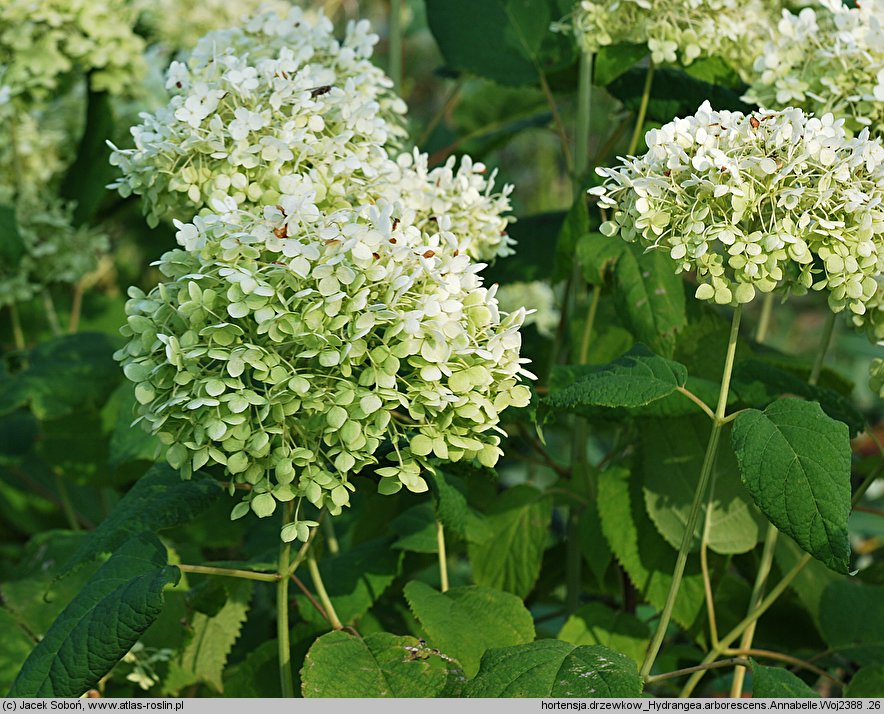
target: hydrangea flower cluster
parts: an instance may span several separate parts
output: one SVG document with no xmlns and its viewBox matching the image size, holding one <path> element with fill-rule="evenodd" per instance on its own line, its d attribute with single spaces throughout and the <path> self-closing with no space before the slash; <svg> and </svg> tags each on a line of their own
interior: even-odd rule
<svg viewBox="0 0 884 714">
<path fill-rule="evenodd" d="M 680 63 L 687 66 L 700 57 L 721 57 L 736 70 L 740 71 L 755 58 L 762 48 L 770 26 L 775 25 L 779 4 L 774 0 L 663 0 L 580 0 L 568 21 L 583 52 L 594 53 L 604 46 L 623 42 L 647 44 L 654 63 Z M 557 24 L 555 29 L 562 29 L 562 24 Z"/>
<path fill-rule="evenodd" d="M 560 319 L 560 312 L 557 306 L 555 293 L 548 283 L 541 281 L 531 281 L 529 282 L 513 282 L 500 285 L 497 292 L 497 297 L 500 309 L 506 312 L 514 312 L 520 309 L 526 310 L 526 316 L 523 324 L 526 326 L 534 324 L 540 335 L 549 338 L 554 338 Z"/>
<path fill-rule="evenodd" d="M 55 284 L 72 285 L 97 268 L 100 257 L 107 252 L 109 245 L 107 235 L 87 226 L 74 227 L 72 220 L 73 206 L 56 199 L 47 203 L 27 197 L 19 197 L 16 209 L 17 228 L 24 245 L 24 252 L 19 263 L 13 267 L 4 265 L 0 272 L 0 306 L 32 299 L 42 288 Z"/>
<path fill-rule="evenodd" d="M 122 94 L 130 88 L 142 69 L 143 40 L 133 32 L 134 12 L 125 0 L 107 0 L 101 3 L 90 0 L 5 0 L 0 7 L 0 86 L 8 87 L 13 96 L 46 97 L 53 95 L 60 85 L 62 77 L 74 69 L 90 72 L 90 83 L 96 90 Z"/>
<path fill-rule="evenodd" d="M 507 316 L 499 312 L 493 289 L 483 288 L 478 266 L 457 249 L 457 240 L 443 225 L 432 233 L 408 222 L 410 213 L 388 203 L 327 213 L 305 208 L 303 195 L 283 196 L 260 217 L 242 211 L 201 217 L 179 227 L 179 241 L 186 249 L 165 253 L 158 265 L 167 279 L 147 294 L 132 287 L 127 305 L 126 347 L 116 353 L 129 379 L 135 382 L 141 420 L 169 446 L 167 460 L 186 474 L 209 463 L 222 464 L 233 481 L 253 487 L 231 515 L 271 515 L 278 502 L 304 498 L 336 515 L 346 505 L 358 479 L 372 467 L 381 493 L 427 490 L 421 471 L 431 469 L 428 459 L 475 459 L 491 467 L 499 458 L 499 413 L 510 405 L 526 406 L 531 394 L 519 379 L 529 376 L 519 355 L 523 309 Z M 298 517 L 282 531 L 284 540 L 306 539 L 311 523 Z"/>
<path fill-rule="evenodd" d="M 435 232 L 438 217 L 445 216 L 450 220 L 449 230 L 458 237 L 460 250 L 476 260 L 489 261 L 513 254 L 515 242 L 507 233 L 508 225 L 515 220 L 509 213 L 511 207 L 509 197 L 513 189 L 512 185 L 504 185 L 500 192 L 494 193 L 496 169 L 486 176 L 487 169 L 484 164 L 475 162 L 468 156 L 463 156 L 455 171 L 456 159 L 451 155 L 444 165 L 428 169 L 428 156 L 415 149 L 412 154 L 402 153 L 377 189 L 380 196 L 392 202 L 400 200 L 406 211 L 415 214 L 409 220 L 422 231 Z"/>
<path fill-rule="evenodd" d="M 274 204 L 288 189 L 280 180 L 290 175 L 308 176 L 321 204 L 331 210 L 353 204 L 352 195 L 378 178 L 387 165 L 389 148 L 395 148 L 404 137 L 404 103 L 392 92 L 392 82 L 369 61 L 377 36 L 370 33 L 367 22 L 350 23 L 343 43 L 335 39 L 331 22 L 323 16 L 311 17 L 295 7 L 284 17 L 271 12 L 256 15 L 241 28 L 210 33 L 201 39 L 186 63 L 173 62 L 168 71 L 166 87 L 175 93 L 169 104 L 153 114 L 143 114 L 143 124 L 132 128 L 135 149 L 114 151 L 111 159 L 125 174 L 114 185 L 122 195 L 142 194 L 149 221 L 153 226 L 162 218 L 188 219 L 204 208 L 225 212 L 236 206 Z"/>
<path fill-rule="evenodd" d="M 867 126 L 875 133 L 880 133 L 884 124 L 884 2 L 880 0 L 865 0 L 850 8 L 839 0 L 820 0 L 819 7 L 806 7 L 797 14 L 784 12 L 776 30 L 771 32 L 763 51 L 756 59 L 750 88 L 744 99 L 768 108 L 796 106 L 820 115 L 827 112 L 846 118 L 848 128 L 855 131 Z"/>
<path fill-rule="evenodd" d="M 24 193 L 30 196 L 36 196 L 45 191 L 47 186 L 62 172 L 70 159 L 69 155 L 72 148 L 67 132 L 44 119 L 45 110 L 34 107 L 29 111 L 23 111 L 15 104 L 0 97 L 0 204 L 13 204 L 16 196 Z"/>
<path fill-rule="evenodd" d="M 188 50 L 194 47 L 200 38 L 208 32 L 238 25 L 241 20 L 262 10 L 272 9 L 283 15 L 287 13 L 293 4 L 284 0 L 277 0 L 271 3 L 266 0 L 238 0 L 234 3 L 224 0 L 135 0 L 135 5 L 139 12 L 139 22 L 144 25 L 151 39 L 157 41 L 168 51 Z"/>
<path fill-rule="evenodd" d="M 879 322 L 882 312 L 870 308 L 880 301 L 879 279 L 884 265 L 884 146 L 869 139 L 867 129 L 854 139 L 847 135 L 840 119 L 811 117 L 798 108 L 749 114 L 712 110 L 707 101 L 694 116 L 680 118 L 646 134 L 648 153 L 640 158 L 630 157 L 619 167 L 596 169 L 606 179 L 604 185 L 590 190 L 613 215 L 600 229 L 607 235 L 640 242 L 649 249 L 665 249 L 673 259 L 678 272 L 696 271 L 699 284 L 695 296 L 725 305 L 751 302 L 757 290 L 768 293 L 777 288 L 800 293 L 810 288 L 827 291 L 829 305 L 836 313 L 848 308 L 856 322 Z"/>
</svg>

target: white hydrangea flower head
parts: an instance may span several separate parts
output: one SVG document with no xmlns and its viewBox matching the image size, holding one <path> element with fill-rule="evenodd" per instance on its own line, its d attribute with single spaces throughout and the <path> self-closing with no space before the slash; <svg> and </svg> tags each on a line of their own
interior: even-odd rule
<svg viewBox="0 0 884 714">
<path fill-rule="evenodd" d="M 590 190 L 613 215 L 600 227 L 604 234 L 638 242 L 650 249 L 665 249 L 675 262 L 676 272 L 697 271 L 697 298 L 733 305 L 750 302 L 758 291 L 803 292 L 810 288 L 827 291 L 830 308 L 837 313 L 847 308 L 855 320 L 872 319 L 868 308 L 880 301 L 879 281 L 884 263 L 884 147 L 864 130 L 855 138 L 847 134 L 841 121 L 828 114 L 818 119 L 795 108 L 749 114 L 712 110 L 706 101 L 693 116 L 677 119 L 646 134 L 648 152 L 642 157 L 628 157 L 617 168 L 598 168 L 597 172 L 606 179 L 604 185 Z"/>
<path fill-rule="evenodd" d="M 0 204 L 14 204 L 18 195 L 36 196 L 46 192 L 46 188 L 62 173 L 68 163 L 73 145 L 66 131 L 61 127 L 45 120 L 45 110 L 37 104 L 25 112 L 17 104 L 0 102 Z"/>
<path fill-rule="evenodd" d="M 880 133 L 884 124 L 884 0 L 865 0 L 850 8 L 838 0 L 820 0 L 817 6 L 804 8 L 796 14 L 784 11 L 778 27 L 771 32 L 762 52 L 755 61 L 749 89 L 744 99 L 768 108 L 799 107 L 819 115 L 829 112 L 846 119 L 848 128 L 854 132 L 868 126 L 873 133 Z"/>
<path fill-rule="evenodd" d="M 350 491 L 375 476 L 381 493 L 427 490 L 422 472 L 432 468 L 429 459 L 475 459 L 491 467 L 500 455 L 499 413 L 507 407 L 527 405 L 531 393 L 519 380 L 530 376 L 519 353 L 524 310 L 505 316 L 498 308 L 493 289 L 484 288 L 478 270 L 448 231 L 427 232 L 394 216 L 406 214 L 389 203 L 322 214 L 305 207 L 303 196 L 282 196 L 277 205 L 264 207 L 263 216 L 234 211 L 226 216 L 206 215 L 179 227 L 179 240 L 187 249 L 165 253 L 158 265 L 167 279 L 147 294 L 132 287 L 128 303 L 127 346 L 116 353 L 128 378 L 135 382 L 141 420 L 168 445 L 167 459 L 185 474 L 211 463 L 221 464 L 234 482 L 252 485 L 245 499 L 230 515 L 271 515 L 278 501 L 306 500 L 335 514 L 348 504 Z M 283 539 L 306 539 L 310 524 L 298 518 L 282 533 Z"/>
<path fill-rule="evenodd" d="M 510 196 L 514 186 L 505 184 L 500 191 L 494 192 L 497 169 L 488 173 L 484 164 L 474 161 L 468 156 L 463 156 L 458 165 L 455 156 L 449 157 L 443 165 L 428 169 L 428 155 L 414 149 L 412 153 L 402 153 L 378 190 L 380 196 L 391 202 L 400 201 L 409 221 L 425 232 L 436 232 L 440 228 L 436 224 L 441 216 L 450 220 L 447 229 L 459 239 L 459 249 L 473 259 L 486 262 L 513 254 L 515 242 L 507 233 L 508 226 L 516 219 L 511 214 Z"/>
<path fill-rule="evenodd" d="M 0 266 L 0 305 L 30 300 L 44 287 L 56 284 L 74 285 L 83 277 L 96 269 L 100 258 L 107 252 L 109 245 L 108 237 L 102 232 L 87 226 L 75 227 L 72 222 L 73 205 L 56 199 L 49 202 L 41 202 L 32 198 L 21 196 L 16 207 L 17 228 L 24 245 L 24 253 L 15 267 Z"/>
<path fill-rule="evenodd" d="M 227 0 L 136 0 L 134 4 L 140 13 L 139 20 L 145 27 L 151 39 L 159 43 L 168 51 L 188 50 L 193 48 L 202 36 L 212 31 L 237 26 L 245 19 L 261 11 L 271 10 L 285 16 L 293 5 L 287 0 L 277 0 L 273 3 L 266 0 L 238 0 L 234 2 Z"/>
<path fill-rule="evenodd" d="M 595 53 L 603 46 L 625 42 L 647 44 L 655 64 L 671 63 L 690 64 L 699 57 L 721 57 L 739 72 L 752 62 L 762 48 L 771 26 L 775 25 L 781 2 L 773 0 L 581 0 L 565 23 L 557 23 L 555 29 L 571 27 L 583 52 Z"/>
<path fill-rule="evenodd" d="M 557 306 L 556 296 L 551 286 L 543 281 L 518 281 L 500 285 L 497 292 L 497 298 L 501 310 L 505 312 L 514 312 L 520 309 L 526 310 L 526 315 L 523 326 L 534 324 L 539 334 L 548 338 L 554 338 L 560 319 L 560 312 Z"/>
<path fill-rule="evenodd" d="M 295 7 L 284 17 L 270 11 L 251 18 L 242 28 L 213 32 L 202 38 L 186 62 L 172 62 L 167 75 L 167 88 L 174 92 L 169 104 L 152 114 L 143 114 L 143 123 L 132 128 L 136 148 L 114 151 L 110 160 L 124 172 L 114 185 L 122 195 L 142 194 L 149 222 L 155 225 L 162 217 L 188 220 L 202 209 L 225 213 L 233 208 L 273 204 L 289 189 L 280 183 L 293 175 L 307 178 L 317 193 L 316 200 L 327 210 L 353 205 L 363 188 L 377 180 L 388 161 L 388 150 L 397 149 L 405 134 L 404 123 L 405 103 L 392 91 L 392 82 L 369 60 L 377 38 L 365 22 L 350 23 L 342 43 L 334 37 L 332 23 L 322 15 L 309 16 Z"/>
<path fill-rule="evenodd" d="M 135 13 L 126 0 L 5 0 L 0 6 L 0 84 L 10 88 L 14 96 L 45 98 L 56 93 L 64 76 L 73 70 L 89 72 L 91 85 L 96 90 L 119 94 L 125 94 L 141 74 L 144 42 L 133 30 Z"/>
</svg>

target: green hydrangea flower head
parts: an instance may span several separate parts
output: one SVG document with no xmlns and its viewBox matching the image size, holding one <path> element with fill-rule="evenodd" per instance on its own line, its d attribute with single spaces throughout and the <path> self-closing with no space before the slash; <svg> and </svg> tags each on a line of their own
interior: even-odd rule
<svg viewBox="0 0 884 714">
<path fill-rule="evenodd" d="M 755 61 L 746 100 L 773 109 L 794 106 L 819 115 L 829 112 L 846 119 L 846 127 L 854 132 L 868 126 L 873 134 L 880 134 L 884 125 L 884 2 L 880 0 L 863 0 L 850 8 L 839 0 L 821 0 L 813 7 L 806 7 L 796 14 L 784 11 L 778 26 L 770 32 L 764 48 Z"/>
<path fill-rule="evenodd" d="M 189 220 L 198 211 L 227 211 L 234 207 L 273 205 L 286 190 L 279 182 L 290 175 L 307 175 L 316 187 L 319 203 L 329 210 L 363 203 L 354 199 L 387 166 L 388 150 L 397 149 L 405 136 L 403 117 L 406 104 L 392 91 L 392 82 L 370 60 L 376 38 L 364 21 L 349 24 L 344 41 L 336 40 L 331 22 L 322 15 L 309 15 L 294 7 L 285 17 L 269 11 L 249 19 L 243 27 L 210 33 L 201 39 L 186 62 L 172 62 L 167 74 L 167 87 L 173 94 L 168 105 L 143 116 L 143 122 L 131 129 L 136 148 L 114 151 L 110 159 L 124 174 L 113 185 L 122 195 L 141 194 L 150 225 L 162 219 Z"/>
<path fill-rule="evenodd" d="M 142 74 L 144 42 L 134 31 L 135 11 L 126 0 L 5 0 L 0 6 L 0 87 L 6 86 L 14 97 L 45 99 L 56 94 L 65 75 L 75 70 L 89 74 L 91 86 L 98 91 L 107 91 L 113 94 L 125 94 Z"/>
<path fill-rule="evenodd" d="M 735 70 L 742 73 L 762 50 L 771 27 L 775 26 L 781 3 L 774 0 L 581 0 L 567 19 L 554 25 L 553 30 L 572 30 L 580 47 L 585 53 L 596 53 L 601 47 L 622 43 L 646 44 L 655 64 L 676 63 L 687 66 L 699 58 L 717 57 L 723 59 Z"/>
<path fill-rule="evenodd" d="M 422 473 L 432 469 L 431 457 L 451 461 L 473 459 L 492 467 L 500 455 L 499 413 L 510 406 L 526 406 L 531 393 L 519 380 L 530 376 L 519 353 L 523 311 L 501 315 L 493 292 L 483 286 L 478 266 L 459 250 L 444 216 L 433 234 L 409 223 L 401 205 L 385 204 L 325 213 L 303 195 L 286 195 L 260 213 L 209 214 L 179 225 L 179 241 L 185 249 L 165 253 L 158 265 L 166 279 L 147 294 L 132 287 L 123 333 L 130 341 L 116 356 L 135 385 L 141 422 L 168 445 L 167 460 L 185 474 L 209 464 L 220 464 L 233 482 L 252 487 L 231 515 L 236 519 L 251 510 L 259 516 L 270 516 L 279 501 L 306 500 L 335 514 L 348 504 L 350 491 L 369 486 L 385 493 L 427 490 Z M 282 534 L 284 539 L 306 538 L 310 525 L 299 516 Z"/>
<path fill-rule="evenodd" d="M 596 169 L 605 179 L 604 185 L 590 190 L 612 214 L 600 229 L 607 235 L 639 242 L 648 249 L 667 250 L 678 272 L 697 271 L 697 298 L 732 305 L 750 302 L 758 291 L 768 293 L 776 289 L 799 294 L 811 289 L 827 291 L 829 307 L 836 312 L 847 310 L 855 322 L 879 322 L 880 310 L 870 308 L 880 302 L 880 278 L 884 261 L 884 148 L 879 140 L 870 140 L 866 129 L 854 138 L 829 114 L 817 119 L 797 108 L 748 114 L 713 110 L 706 101 L 695 115 L 677 119 L 646 134 L 648 152 L 642 157 L 627 157 L 619 167 Z"/>
</svg>

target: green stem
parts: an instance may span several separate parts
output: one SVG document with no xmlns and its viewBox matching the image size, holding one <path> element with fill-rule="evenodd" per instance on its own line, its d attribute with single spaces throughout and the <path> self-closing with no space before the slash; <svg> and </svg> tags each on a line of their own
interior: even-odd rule
<svg viewBox="0 0 884 714">
<path fill-rule="evenodd" d="M 749 614 L 719 641 L 718 645 L 714 647 L 706 656 L 701 664 L 705 665 L 715 660 L 729 649 L 731 644 L 754 622 L 758 620 L 776 601 L 798 575 L 811 560 L 812 556 L 805 554 L 760 603 L 758 607 Z M 851 504 L 852 507 L 856 505 L 870 485 L 881 475 L 883 469 L 879 468 L 867 476 L 854 493 Z M 688 681 L 679 696 L 688 698 L 704 675 L 705 669 L 695 673 Z"/>
<path fill-rule="evenodd" d="M 291 668 L 291 658 L 289 616 L 289 600 L 288 589 L 291 554 L 291 542 L 280 541 L 277 572 L 274 576 L 277 580 L 276 598 L 278 653 L 280 680 L 282 696 L 286 698 L 294 698 L 294 687 Z M 287 525 L 293 517 L 293 503 L 289 502 L 285 504 L 283 511 L 283 526 Z"/>
<path fill-rule="evenodd" d="M 72 334 L 78 332 L 81 313 L 84 290 L 84 286 L 82 280 L 75 285 L 72 297 L 72 302 L 68 325 L 68 332 Z"/>
<path fill-rule="evenodd" d="M 444 528 L 442 522 L 437 519 L 436 527 L 440 576 L 440 588 L 443 593 L 448 591 L 449 587 L 449 583 L 447 565 L 446 547 L 444 535 Z"/>
<path fill-rule="evenodd" d="M 592 91 L 593 55 L 589 53 L 582 53 L 579 66 L 577 112 L 575 134 L 575 162 L 574 169 L 575 193 L 580 187 L 580 183 L 589 165 L 589 154 L 588 150 L 591 127 Z"/>
<path fill-rule="evenodd" d="M 825 358 L 831 343 L 835 324 L 836 316 L 833 312 L 829 311 L 825 325 L 823 335 L 808 382 L 815 386 L 818 382 L 825 360 Z"/>
<path fill-rule="evenodd" d="M 679 677 L 688 674 L 699 672 L 704 672 L 710 669 L 714 669 L 728 667 L 733 665 L 748 664 L 748 660 L 741 658 L 733 658 L 725 660 L 703 664 L 648 677 L 645 683 L 650 684 L 656 682 Z"/>
<path fill-rule="evenodd" d="M 81 527 L 71 500 L 65 483 L 62 477 L 59 473 L 54 473 L 54 478 L 56 487 L 62 507 L 63 512 L 71 529 L 75 531 L 80 531 Z"/>
<path fill-rule="evenodd" d="M 396 92 L 401 94 L 402 80 L 402 0 L 391 0 L 390 5 L 388 48 L 389 76 L 393 82 Z"/>
<path fill-rule="evenodd" d="M 179 564 L 178 567 L 182 572 L 238 578 L 266 582 L 277 582 L 280 578 L 279 573 L 266 573 L 237 569 L 231 569 L 213 566 L 197 565 Z"/>
<path fill-rule="evenodd" d="M 714 647 L 718 640 L 718 632 L 710 570 L 708 562 L 708 544 L 711 531 L 711 520 L 710 516 L 713 506 L 716 475 L 713 471 L 710 481 L 700 548 L 701 569 L 703 580 L 706 606 L 710 632 L 710 640 Z"/>
<path fill-rule="evenodd" d="M 751 614 L 761 603 L 764 593 L 765 585 L 771 569 L 778 533 L 778 529 L 769 523 L 766 535 L 758 571 L 750 598 L 749 614 Z M 738 666 L 735 670 L 730 694 L 732 698 L 741 696 L 746 672 L 746 667 Z M 739 650 L 751 650 L 758 619 L 749 624 L 743 634 Z"/>
<path fill-rule="evenodd" d="M 330 553 L 333 557 L 340 552 L 340 548 L 331 518 L 327 518 L 322 521 L 322 526 L 325 532 L 324 537 Z"/>
<path fill-rule="evenodd" d="M 636 118 L 636 124 L 627 151 L 627 155 L 634 155 L 638 145 L 645 119 L 650 97 L 654 71 L 654 66 L 653 61 L 649 60 L 643 91 L 639 108 Z"/>
<path fill-rule="evenodd" d="M 14 342 L 16 349 L 22 351 L 26 348 L 26 344 L 17 306 L 15 303 L 10 303 L 9 306 L 12 329 Z"/>
<path fill-rule="evenodd" d="M 699 479 L 677 558 L 671 584 L 658 625 L 640 673 L 644 679 L 648 677 L 664 640 L 678 593 L 704 498 L 708 488 L 714 463 L 726 408 L 731 376 L 739 333 L 742 306 L 738 306 L 734 311 L 716 412 Z"/>
<path fill-rule="evenodd" d="M 325 588 L 314 554 L 311 550 L 307 556 L 307 560 L 308 568 L 320 601 L 328 617 L 329 622 L 334 630 L 342 630 L 343 626 L 339 619 L 337 614 Z"/>
<path fill-rule="evenodd" d="M 773 307 L 775 297 L 773 292 L 765 294 L 764 298 L 755 337 L 756 342 L 760 343 L 764 342 L 769 328 Z"/>
<path fill-rule="evenodd" d="M 601 285 L 594 285 L 589 308 L 584 326 L 578 359 L 580 364 L 586 364 L 588 360 L 589 348 L 590 348 L 592 331 L 596 317 L 601 294 Z"/>
<path fill-rule="evenodd" d="M 48 322 L 51 330 L 54 336 L 60 336 L 62 333 L 62 329 L 51 293 L 48 288 L 44 288 L 42 292 L 42 299 Z"/>
</svg>

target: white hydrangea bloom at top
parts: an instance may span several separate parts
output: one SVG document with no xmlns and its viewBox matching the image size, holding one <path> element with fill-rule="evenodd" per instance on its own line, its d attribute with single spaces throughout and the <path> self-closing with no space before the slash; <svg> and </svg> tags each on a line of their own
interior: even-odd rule
<svg viewBox="0 0 884 714">
<path fill-rule="evenodd" d="M 509 313 L 521 309 L 527 310 L 523 325 L 527 326 L 534 324 L 539 334 L 548 338 L 554 338 L 560 319 L 560 313 L 556 303 L 556 297 L 552 288 L 548 283 L 541 281 L 519 282 L 500 284 L 497 293 L 497 297 L 501 310 Z"/>
<path fill-rule="evenodd" d="M 129 344 L 116 355 L 134 383 L 143 421 L 168 445 L 168 462 L 185 473 L 209 463 L 221 464 L 234 481 L 253 485 L 232 518 L 251 510 L 260 516 L 271 515 L 278 502 L 304 498 L 337 514 L 348 502 L 350 492 L 373 476 L 381 493 L 427 490 L 421 471 L 432 469 L 428 459 L 475 459 L 491 467 L 500 456 L 499 413 L 510 405 L 526 406 L 530 390 L 518 382 L 528 374 L 519 355 L 522 310 L 507 316 L 499 312 L 493 289 L 484 288 L 476 265 L 457 251 L 457 239 L 446 230 L 424 231 L 395 216 L 408 214 L 390 203 L 324 214 L 304 195 L 282 196 L 259 217 L 240 212 L 226 216 L 208 215 L 179 226 L 179 241 L 186 249 L 165 254 L 158 265 L 167 279 L 148 294 L 132 287 L 127 307 Z M 309 524 L 297 519 L 283 534 L 283 539 L 307 538 Z"/>
<path fill-rule="evenodd" d="M 53 95 L 60 86 L 63 76 L 75 69 L 90 74 L 90 81 L 95 90 L 105 90 L 115 94 L 124 94 L 142 73 L 143 40 L 133 32 L 134 12 L 125 0 L 4 0 L 0 5 L 0 86 L 9 87 L 13 96 L 45 97 Z"/>
<path fill-rule="evenodd" d="M 140 13 L 140 22 L 144 24 L 151 39 L 161 43 L 167 51 L 188 50 L 193 48 L 201 37 L 209 32 L 239 25 L 244 18 L 255 14 L 260 10 L 273 10 L 282 15 L 287 14 L 293 4 L 287 0 L 277 0 L 273 3 L 265 0 L 189 0 L 135 0 L 134 4 Z"/>
<path fill-rule="evenodd" d="M 612 220 L 602 225 L 602 232 L 669 252 L 679 272 L 697 270 L 697 297 L 723 304 L 749 303 L 757 290 L 768 293 L 779 287 L 787 291 L 826 290 L 832 311 L 849 310 L 855 321 L 880 321 L 881 311 L 868 309 L 880 300 L 879 278 L 884 264 L 884 149 L 880 140 L 869 140 L 867 130 L 852 139 L 830 114 L 817 119 L 797 109 L 749 114 L 712 110 L 707 101 L 694 116 L 678 119 L 646 134 L 648 152 L 642 158 L 628 157 L 620 167 L 596 169 L 606 180 L 604 185 L 591 190 L 612 213 Z"/>
<path fill-rule="evenodd" d="M 880 133 L 884 124 L 884 0 L 864 0 L 851 9 L 838 0 L 820 0 L 819 7 L 802 9 L 797 15 L 783 11 L 782 18 L 755 62 L 753 76 L 746 100 L 770 108 L 797 106 L 818 114 L 828 112 L 847 118 L 848 128 L 857 131 L 867 125 L 873 133 Z"/>
<path fill-rule="evenodd" d="M 656 64 L 678 62 L 687 66 L 699 57 L 719 57 L 725 60 L 738 72 L 742 72 L 760 52 L 770 27 L 775 24 L 781 3 L 773 0 L 581 0 L 568 20 L 583 51 L 589 53 L 597 52 L 603 46 L 624 42 L 646 44 Z"/>
<path fill-rule="evenodd" d="M 505 184 L 499 192 L 494 192 L 496 169 L 489 174 L 484 164 L 475 162 L 468 156 L 463 156 L 455 170 L 456 159 L 453 155 L 447 159 L 446 164 L 428 169 L 428 156 L 415 149 L 412 154 L 401 154 L 378 188 L 379 195 L 391 202 L 400 201 L 408 213 L 407 220 L 423 231 L 435 232 L 437 217 L 444 216 L 451 222 L 448 228 L 459 240 L 459 249 L 475 260 L 488 261 L 513 254 L 515 242 L 507 233 L 508 225 L 516 219 L 509 213 L 511 209 L 509 197 L 513 189 L 513 185 Z"/>
<path fill-rule="evenodd" d="M 353 204 L 352 194 L 376 179 L 387 160 L 387 149 L 396 147 L 405 134 L 403 126 L 404 102 L 393 93 L 391 81 L 369 59 L 378 36 L 371 34 L 366 22 L 350 23 L 343 43 L 335 39 L 331 22 L 323 16 L 311 17 L 294 7 L 285 18 L 271 12 L 252 17 L 243 28 L 214 32 L 202 38 L 186 63 L 172 62 L 166 84 L 174 94 L 168 106 L 143 117 L 143 124 L 132 128 L 135 149 L 113 151 L 111 159 L 125 174 L 114 184 L 123 195 L 142 194 L 150 224 L 156 224 L 160 218 L 188 219 L 204 208 L 223 212 L 237 206 L 271 204 L 287 189 L 279 184 L 281 177 L 295 174 L 309 177 L 324 208 L 332 209 Z"/>
</svg>

